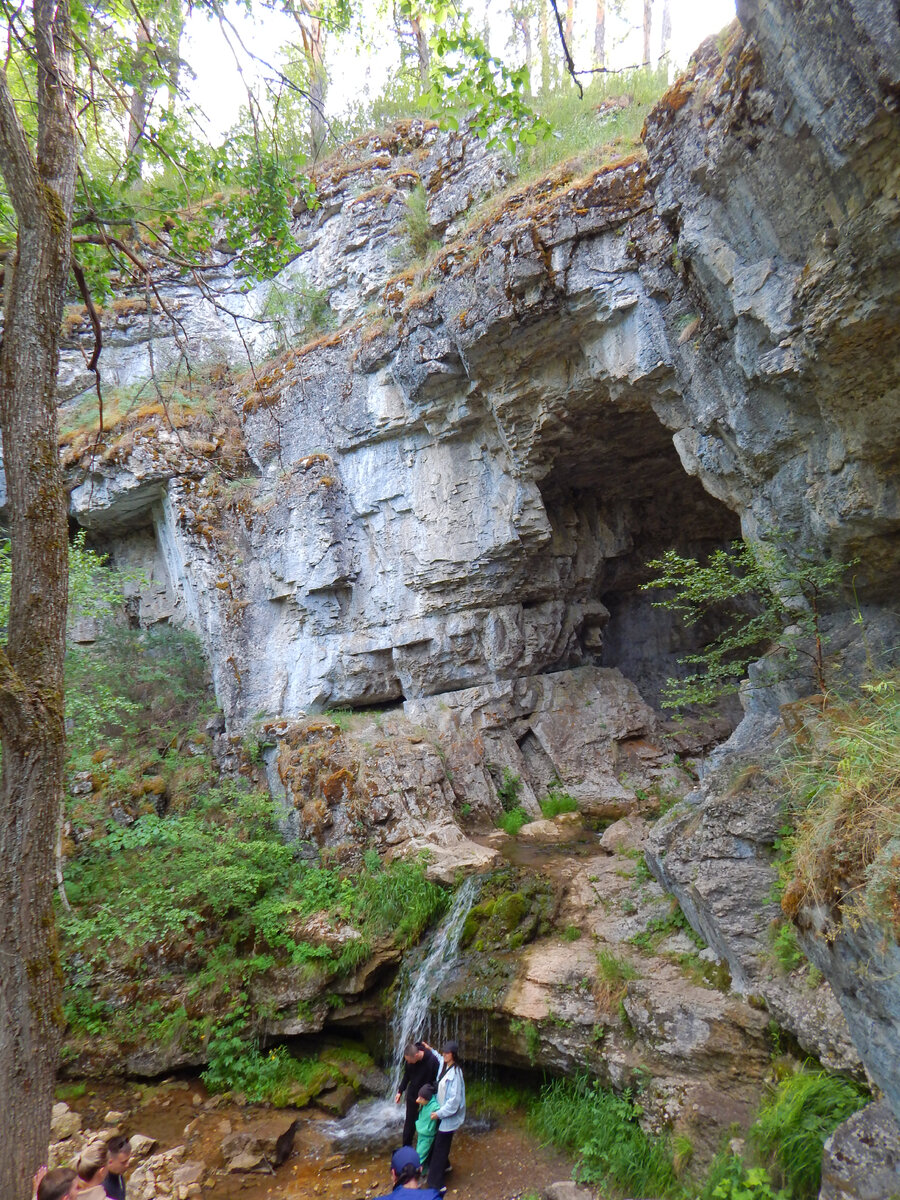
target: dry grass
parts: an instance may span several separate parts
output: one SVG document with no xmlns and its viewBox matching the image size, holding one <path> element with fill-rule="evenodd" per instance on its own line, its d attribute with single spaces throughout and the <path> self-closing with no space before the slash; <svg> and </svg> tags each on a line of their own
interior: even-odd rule
<svg viewBox="0 0 900 1200">
<path fill-rule="evenodd" d="M 792 918 L 806 902 L 837 908 L 842 915 L 866 915 L 900 939 L 900 678 L 892 677 L 870 686 L 856 700 L 815 711 L 795 737 L 796 753 L 788 766 L 795 829 L 788 843 L 789 856 L 783 870 L 784 888 L 782 908 Z"/>
</svg>

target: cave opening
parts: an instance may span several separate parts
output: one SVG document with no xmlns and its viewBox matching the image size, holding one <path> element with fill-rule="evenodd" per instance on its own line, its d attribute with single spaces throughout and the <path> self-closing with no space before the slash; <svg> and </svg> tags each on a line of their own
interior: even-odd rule
<svg viewBox="0 0 900 1200">
<path fill-rule="evenodd" d="M 578 629 L 578 651 L 582 660 L 617 668 L 636 685 L 646 701 L 658 709 L 666 679 L 686 672 L 677 660 L 696 650 L 719 631 L 710 623 L 687 628 L 674 613 L 653 606 L 659 595 L 640 590 L 652 574 L 646 563 L 672 547 L 682 554 L 701 558 L 741 537 L 739 517 L 685 471 L 668 431 L 647 406 L 622 412 L 607 404 L 560 437 L 549 470 L 539 484 L 553 532 L 552 549 L 572 603 L 585 612 Z M 722 714 L 736 721 L 741 713 L 736 700 L 730 697 Z"/>
</svg>

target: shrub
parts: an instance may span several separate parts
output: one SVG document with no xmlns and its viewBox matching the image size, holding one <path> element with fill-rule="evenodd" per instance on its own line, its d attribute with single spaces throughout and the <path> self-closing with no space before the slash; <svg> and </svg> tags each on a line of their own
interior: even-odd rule
<svg viewBox="0 0 900 1200">
<path fill-rule="evenodd" d="M 496 788 L 502 810 L 507 813 L 514 812 L 519 806 L 519 797 L 522 784 L 521 777 L 513 773 L 509 767 L 504 767 L 500 784 Z"/>
<path fill-rule="evenodd" d="M 584 1182 L 607 1189 L 617 1189 L 629 1196 L 677 1197 L 680 1192 L 668 1141 L 648 1135 L 637 1122 L 643 1111 L 628 1095 L 617 1096 L 583 1077 L 575 1081 L 557 1080 L 545 1086 L 529 1117 L 532 1128 L 540 1140 L 577 1154 L 576 1176 Z"/>
<path fill-rule="evenodd" d="M 420 182 L 409 194 L 406 199 L 406 213 L 404 221 L 404 229 L 414 260 L 423 260 L 431 250 L 440 247 L 440 240 L 432 238 L 432 232 L 427 205 L 428 196 Z"/>
<path fill-rule="evenodd" d="M 505 811 L 500 814 L 495 825 L 514 838 L 524 825 L 530 822 L 530 816 L 520 805 L 509 811 Z"/>
<path fill-rule="evenodd" d="M 551 786 L 548 790 L 547 795 L 540 803 L 542 814 L 546 819 L 551 819 L 559 814 L 578 811 L 577 801 L 569 794 Z"/>
<path fill-rule="evenodd" d="M 849 565 L 830 559 L 822 561 L 808 552 L 791 548 L 783 541 L 779 544 L 756 542 L 734 542 L 728 550 L 716 549 L 702 566 L 697 559 L 684 557 L 673 549 L 646 565 L 657 574 L 641 587 L 669 593 L 653 605 L 678 613 L 689 627 L 697 624 L 714 612 L 727 619 L 726 628 L 695 653 L 684 656 L 678 662 L 694 669 L 682 679 L 669 678 L 663 693 L 663 707 L 708 706 L 721 697 L 737 690 L 749 664 L 768 648 L 777 643 L 792 664 L 801 653 L 811 659 L 819 691 L 826 693 L 823 639 L 820 626 L 821 606 L 836 590 Z"/>
<path fill-rule="evenodd" d="M 814 1200 L 819 1192 L 823 1146 L 825 1141 L 838 1126 L 867 1102 L 867 1097 L 859 1087 L 847 1080 L 803 1067 L 779 1082 L 770 1096 L 764 1100 L 751 1133 L 753 1141 L 790 1191 L 794 1200 Z"/>
</svg>

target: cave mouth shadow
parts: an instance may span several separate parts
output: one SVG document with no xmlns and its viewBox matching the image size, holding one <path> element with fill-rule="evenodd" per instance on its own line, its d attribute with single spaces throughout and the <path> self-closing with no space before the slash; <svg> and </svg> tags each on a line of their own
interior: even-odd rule
<svg viewBox="0 0 900 1200">
<path fill-rule="evenodd" d="M 660 596 L 640 590 L 652 573 L 645 564 L 671 548 L 699 559 L 741 537 L 740 518 L 685 471 L 669 433 L 649 407 L 623 412 L 608 404 L 572 429 L 553 455 L 553 466 L 538 483 L 553 532 L 553 551 L 561 561 L 560 574 L 570 578 L 570 599 L 591 611 L 599 600 L 610 616 L 588 617 L 578 632 L 582 660 L 618 669 L 635 684 L 646 701 L 658 709 L 666 679 L 686 674 L 678 659 L 701 648 L 722 627 L 713 619 L 688 628 L 670 611 L 653 606 Z M 737 700 L 731 697 L 723 712 L 735 725 L 741 714 Z"/>
</svg>

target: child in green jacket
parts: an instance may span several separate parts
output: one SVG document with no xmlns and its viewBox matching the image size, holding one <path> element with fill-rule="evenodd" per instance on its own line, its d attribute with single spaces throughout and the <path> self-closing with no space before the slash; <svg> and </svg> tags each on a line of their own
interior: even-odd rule
<svg viewBox="0 0 900 1200">
<path fill-rule="evenodd" d="M 435 1086 L 426 1084 L 418 1091 L 417 1102 L 419 1109 L 419 1113 L 415 1126 L 417 1137 L 416 1148 L 421 1164 L 425 1166 L 430 1155 L 436 1132 L 438 1123 L 431 1120 L 431 1115 L 438 1107 Z"/>
</svg>

